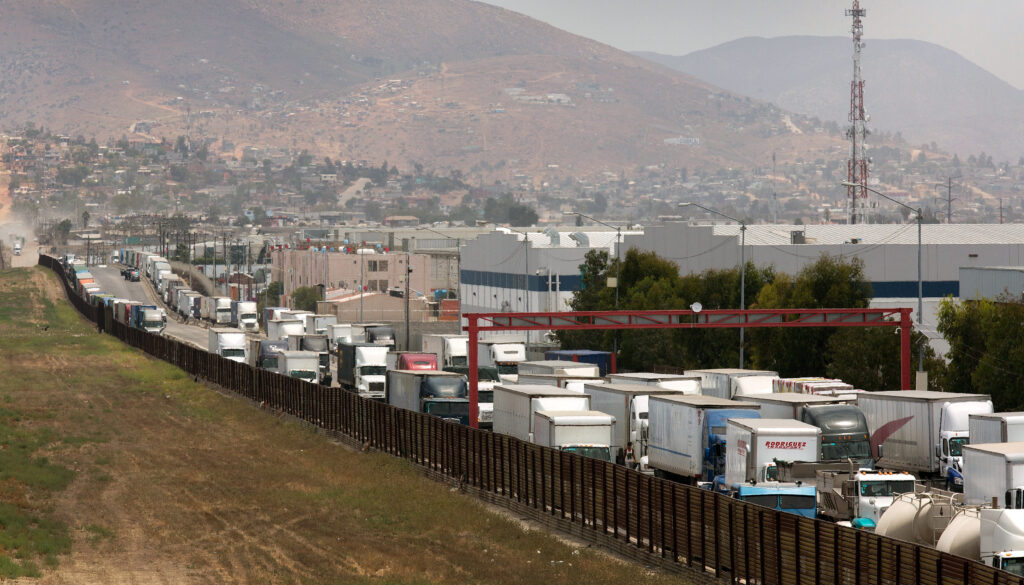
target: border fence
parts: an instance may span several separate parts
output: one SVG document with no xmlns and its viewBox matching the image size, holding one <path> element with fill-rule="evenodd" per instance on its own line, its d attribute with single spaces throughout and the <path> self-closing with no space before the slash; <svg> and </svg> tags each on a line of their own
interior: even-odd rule
<svg viewBox="0 0 1024 585">
<path fill-rule="evenodd" d="M 226 359 L 175 340 L 128 327 L 110 318 L 110 309 L 90 305 L 74 293 L 57 258 L 40 255 L 39 264 L 54 271 L 63 283 L 69 300 L 88 320 L 123 342 L 251 400 L 300 419 L 347 444 L 383 451 L 418 465 L 430 476 L 453 484 L 484 501 L 505 507 L 554 529 L 647 564 L 683 574 L 698 583 L 874 585 L 1024 585 L 1024 579 L 968 559 L 904 541 L 754 505 L 701 489 L 645 475 L 615 464 L 539 446 L 506 436 L 447 422 L 434 417 L 360 398 L 356 394 L 283 376 Z"/>
</svg>

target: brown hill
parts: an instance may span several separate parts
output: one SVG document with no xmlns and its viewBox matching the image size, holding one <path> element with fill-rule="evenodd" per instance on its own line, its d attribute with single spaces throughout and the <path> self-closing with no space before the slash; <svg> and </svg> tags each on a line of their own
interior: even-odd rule
<svg viewBox="0 0 1024 585">
<path fill-rule="evenodd" d="M 429 168 L 475 170 L 481 178 L 504 178 L 520 172 L 537 177 L 587 174 L 603 170 L 629 171 L 639 165 L 742 166 L 763 163 L 767 151 L 800 155 L 829 146 L 830 139 L 795 134 L 784 111 L 727 93 L 685 75 L 497 7 L 464 0 L 280 0 L 196 0 L 117 2 L 113 0 L 42 0 L 29 3 L 0 1 L 0 117 L 8 127 L 29 121 L 66 133 L 116 137 L 135 131 L 146 136 L 174 138 L 191 125 L 192 137 L 230 144 L 314 149 L 318 153 L 342 159 L 387 160 L 402 167 L 418 161 Z"/>
</svg>

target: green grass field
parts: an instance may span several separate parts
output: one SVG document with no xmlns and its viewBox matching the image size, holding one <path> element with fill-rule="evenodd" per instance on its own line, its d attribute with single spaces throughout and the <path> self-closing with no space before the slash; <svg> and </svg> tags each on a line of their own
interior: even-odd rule
<svg viewBox="0 0 1024 585">
<path fill-rule="evenodd" d="M 82 321 L 63 299 L 54 277 L 41 269 L 0 271 L 0 354 L 3 364 L 0 391 L 0 577 L 41 575 L 39 583 L 296 583 L 464 583 L 531 584 L 553 582 L 599 584 L 680 583 L 680 578 L 656 573 L 565 542 L 493 512 L 475 500 L 427 479 L 408 463 L 379 453 L 355 453 L 332 443 L 303 426 L 196 383 L 179 370 L 126 347 Z"/>
</svg>

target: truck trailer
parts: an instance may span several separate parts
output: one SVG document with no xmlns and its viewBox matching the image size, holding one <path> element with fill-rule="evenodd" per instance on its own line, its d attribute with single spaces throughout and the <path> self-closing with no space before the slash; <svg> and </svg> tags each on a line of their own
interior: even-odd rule
<svg viewBox="0 0 1024 585">
<path fill-rule="evenodd" d="M 972 443 L 1003 443 L 1024 441 L 1024 412 L 1006 412 L 1008 413 L 974 414 L 969 414 L 969 436 Z"/>
<path fill-rule="evenodd" d="M 628 443 L 633 442 L 633 454 L 638 460 L 647 455 L 647 449 L 649 430 L 649 400 L 651 396 L 680 395 L 677 391 L 652 386 L 632 384 L 601 384 L 589 383 L 584 385 L 583 393 L 591 397 L 591 406 L 594 410 L 606 413 L 614 417 L 616 422 L 615 431 L 610 445 L 613 460 L 620 464 L 624 463 L 625 449 Z"/>
<path fill-rule="evenodd" d="M 724 399 L 730 399 L 742 395 L 772 393 L 772 379 L 777 378 L 777 373 L 772 371 L 724 368 L 719 369 L 687 370 L 683 373 L 688 376 L 699 376 L 702 394 Z M 744 382 L 740 380 L 747 377 L 756 377 L 756 379 Z"/>
<path fill-rule="evenodd" d="M 995 498 L 1002 501 L 1011 490 L 1024 488 L 1024 442 L 1005 443 L 969 444 L 963 446 L 964 502 L 968 505 L 977 505 L 988 504 Z"/>
<path fill-rule="evenodd" d="M 701 394 L 700 377 L 671 374 L 662 374 L 646 372 L 636 373 L 614 373 L 606 376 L 609 382 L 615 384 L 637 384 L 655 386 L 661 388 L 674 390 L 682 394 Z"/>
<path fill-rule="evenodd" d="M 554 411 L 543 410 L 534 412 L 534 443 L 539 445 L 577 454 L 583 456 L 605 461 L 611 461 L 611 450 L 610 445 L 616 421 L 615 417 L 606 413 L 597 411 Z"/>
<path fill-rule="evenodd" d="M 692 484 L 702 481 L 711 483 L 716 477 L 725 474 L 727 420 L 731 418 L 760 418 L 760 405 L 750 402 L 741 402 L 709 396 L 668 394 L 650 396 L 649 400 L 647 465 L 652 469 L 655 475 Z"/>
<path fill-rule="evenodd" d="M 963 445 L 969 443 L 969 415 L 993 413 L 992 400 L 987 395 L 924 391 L 881 391 L 858 393 L 858 405 L 866 417 L 878 466 L 884 469 L 909 470 L 920 476 L 925 475 L 944 479 L 950 489 L 962 489 L 963 482 L 961 457 Z"/>
<path fill-rule="evenodd" d="M 497 433 L 509 435 L 527 442 L 533 442 L 533 433 L 534 413 L 540 410 L 561 411 L 582 411 L 591 410 L 589 396 L 550 386 L 507 384 L 500 384 L 494 387 L 493 430 Z"/>
<path fill-rule="evenodd" d="M 529 374 L 566 375 L 572 376 L 598 378 L 600 377 L 599 366 L 591 364 L 560 360 L 543 360 L 539 361 L 524 361 L 518 364 L 518 374 Z"/>
</svg>

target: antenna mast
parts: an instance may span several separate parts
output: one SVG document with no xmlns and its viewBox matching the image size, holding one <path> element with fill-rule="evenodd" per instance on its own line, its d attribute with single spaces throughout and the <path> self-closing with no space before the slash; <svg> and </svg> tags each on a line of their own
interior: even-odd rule
<svg viewBox="0 0 1024 585">
<path fill-rule="evenodd" d="M 851 82 L 851 93 L 849 119 L 851 124 L 846 131 L 851 144 L 850 157 L 848 164 L 848 182 L 859 186 L 846 188 L 849 207 L 849 224 L 864 223 L 867 195 L 866 187 L 868 179 L 868 160 L 866 155 L 867 119 L 864 108 L 863 93 L 864 83 L 861 74 L 861 58 L 863 26 L 861 18 L 866 17 L 866 9 L 860 8 L 860 0 L 853 0 L 852 9 L 846 9 L 845 14 L 852 17 L 853 52 L 853 78 Z"/>
</svg>

